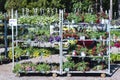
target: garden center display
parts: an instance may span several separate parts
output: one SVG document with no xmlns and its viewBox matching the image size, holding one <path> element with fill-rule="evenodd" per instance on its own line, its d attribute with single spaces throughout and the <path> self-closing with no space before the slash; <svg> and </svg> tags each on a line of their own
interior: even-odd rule
<svg viewBox="0 0 120 80">
<path fill-rule="evenodd" d="M 24 16 L 18 19 L 18 23 L 20 23 L 17 27 L 18 30 L 16 31 L 18 34 L 14 41 L 15 46 L 12 46 L 12 49 L 10 50 L 8 55 L 11 60 L 13 55 L 14 54 L 14 60 L 18 61 L 22 59 L 25 57 L 29 59 L 25 62 L 19 62 L 15 64 L 14 69 L 13 71 L 19 74 L 24 73 L 42 73 L 44 74 L 53 73 L 53 76 L 57 76 L 57 73 L 61 75 L 67 73 L 69 77 L 71 73 L 99 73 L 110 74 L 110 34 L 109 23 L 99 23 L 94 23 L 92 22 L 96 19 L 92 18 L 93 21 L 88 21 L 88 23 L 74 23 L 74 19 L 73 18 L 72 23 L 69 21 L 64 22 L 65 20 L 63 22 L 63 12 L 64 11 L 60 10 L 59 17 L 59 19 L 57 14 L 56 17 L 52 16 L 51 15 L 48 19 L 45 15 L 44 18 L 48 20 L 46 21 L 42 18 L 44 16 L 37 17 L 31 16 L 30 18 L 28 15 L 26 19 Z M 29 61 L 30 58 L 36 58 L 37 56 L 38 60 L 39 61 Z M 43 20 L 40 21 L 40 19 L 43 19 Z M 14 50 L 14 53 L 13 52 L 12 50 Z"/>
<path fill-rule="evenodd" d="M 0 14 L 0 64 L 4 63 L 9 62 L 7 52 L 8 48 L 7 43 L 8 45 L 7 40 L 7 30 L 6 19 L 5 21 L 4 16 L 1 12 Z"/>
</svg>

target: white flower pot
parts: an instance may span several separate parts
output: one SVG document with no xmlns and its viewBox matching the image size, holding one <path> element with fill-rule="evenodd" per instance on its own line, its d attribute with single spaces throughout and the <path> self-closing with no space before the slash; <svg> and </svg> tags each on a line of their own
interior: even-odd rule
<svg viewBox="0 0 120 80">
<path fill-rule="evenodd" d="M 81 52 L 81 56 L 84 57 L 86 56 L 85 52 Z"/>
</svg>

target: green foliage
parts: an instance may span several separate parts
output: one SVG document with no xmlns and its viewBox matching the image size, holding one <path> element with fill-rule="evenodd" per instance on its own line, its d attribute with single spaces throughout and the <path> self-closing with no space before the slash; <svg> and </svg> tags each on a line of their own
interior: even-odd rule
<svg viewBox="0 0 120 80">
<path fill-rule="evenodd" d="M 40 8 L 45 8 L 43 9 L 50 8 L 57 8 L 61 9 L 62 8 L 66 8 L 67 11 L 71 11 L 75 9 L 73 8 L 80 8 L 81 10 L 81 12 L 87 12 L 89 7 L 92 6 L 94 7 L 95 5 L 95 0 L 70 0 L 72 1 L 66 0 L 1 0 L 0 2 L 2 6 L 0 10 L 2 10 L 5 8 L 7 11 L 13 8 L 19 10 L 19 12 L 21 8 L 30 8 L 28 9 L 37 8 L 35 7 Z M 102 2 L 103 6 L 102 4 L 104 10 L 109 10 L 109 5 L 110 1 L 109 0 L 105 1 L 107 0 L 103 0 Z M 112 10 L 116 11 L 116 8 L 119 6 L 115 5 L 118 4 L 117 0 L 113 0 L 113 4 L 115 4 L 114 7 L 113 7 L 114 9 Z M 100 2 L 101 1 L 98 1 L 98 5 Z M 4 4 L 5 2 L 5 6 Z M 3 7 L 4 5 L 4 8 Z"/>
<path fill-rule="evenodd" d="M 95 22 L 96 20 L 96 15 L 94 15 L 90 13 L 86 13 L 84 16 L 84 21 L 88 23 Z"/>
<path fill-rule="evenodd" d="M 84 62 L 80 62 L 75 65 L 76 69 L 79 71 L 85 71 L 86 68 L 88 63 L 83 61 Z"/>
<path fill-rule="evenodd" d="M 18 23 L 23 24 L 34 24 L 39 25 L 37 24 L 44 25 L 48 25 L 54 22 L 58 22 L 58 16 L 56 15 L 48 17 L 50 16 L 48 16 L 42 15 L 44 16 L 22 16 L 19 18 L 18 19 Z"/>
<path fill-rule="evenodd" d="M 120 36 L 120 34 L 119 30 L 111 30 L 110 33 L 111 35 L 115 37 L 115 36 L 118 37 Z"/>
<path fill-rule="evenodd" d="M 17 60 L 22 54 L 23 56 L 23 50 L 19 47 L 15 47 L 14 52 L 14 56 Z M 10 49 L 8 53 L 9 60 L 10 59 L 12 59 L 13 58 L 12 53 L 12 49 Z"/>
<path fill-rule="evenodd" d="M 74 13 L 69 13 L 69 15 L 67 17 L 68 20 L 70 21 L 74 20 L 76 24 L 77 23 L 78 23 L 82 21 L 81 15 L 78 14 L 78 15 Z"/>
<path fill-rule="evenodd" d="M 111 63 L 115 62 L 116 61 L 120 61 L 120 54 L 115 54 L 117 53 L 113 54 L 114 53 L 110 54 L 110 59 Z"/>
<path fill-rule="evenodd" d="M 23 51 L 20 47 L 16 47 L 15 50 L 15 57 L 16 59 L 20 57 L 22 54 L 23 56 Z"/>
<path fill-rule="evenodd" d="M 4 16 L 1 12 L 0 14 L 0 20 L 3 20 L 4 18 Z"/>
<path fill-rule="evenodd" d="M 82 3 L 82 11 L 83 11 L 87 12 L 90 5 L 91 6 L 92 5 L 92 1 L 90 0 L 83 0 Z"/>
<path fill-rule="evenodd" d="M 5 56 L 4 55 L 0 55 L 0 61 L 4 60 L 5 58 Z"/>
<path fill-rule="evenodd" d="M 63 68 L 63 69 L 67 68 L 72 69 L 73 69 L 73 68 L 75 64 L 73 61 L 66 61 L 65 63 L 64 61 Z"/>
<path fill-rule="evenodd" d="M 17 9 L 21 6 L 20 2 L 21 4 L 22 0 L 7 0 L 5 6 L 6 11 L 7 10 L 12 9 L 12 8 L 16 10 Z"/>
<path fill-rule="evenodd" d="M 74 2 L 73 7 L 74 8 L 78 9 L 79 7 L 81 9 L 83 4 L 81 3 L 83 2 Z"/>
<path fill-rule="evenodd" d="M 48 64 L 44 63 L 40 64 L 39 63 L 36 67 L 36 71 L 41 71 L 39 72 L 44 71 L 47 72 L 45 71 L 50 71 L 50 66 Z"/>
<path fill-rule="evenodd" d="M 22 70 L 21 63 L 20 65 L 19 63 L 15 65 L 13 72 L 16 73 L 17 73 Z"/>
<path fill-rule="evenodd" d="M 67 61 L 63 63 L 63 69 L 66 70 L 64 69 L 69 68 L 69 70 L 73 69 L 75 64 L 72 60 L 72 58 L 71 57 L 67 57 Z"/>
</svg>

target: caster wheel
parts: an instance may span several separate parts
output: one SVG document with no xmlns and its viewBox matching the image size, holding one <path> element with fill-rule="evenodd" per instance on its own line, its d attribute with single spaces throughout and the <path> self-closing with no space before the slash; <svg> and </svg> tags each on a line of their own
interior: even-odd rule
<svg viewBox="0 0 120 80">
<path fill-rule="evenodd" d="M 69 73 L 68 72 L 67 77 L 71 77 L 71 74 Z"/>
<path fill-rule="evenodd" d="M 20 77 L 21 75 L 22 74 L 18 73 L 17 72 L 16 77 Z"/>
<path fill-rule="evenodd" d="M 2 66 L 2 60 L 0 63 Z"/>
<path fill-rule="evenodd" d="M 57 77 L 57 74 L 55 73 L 52 74 L 53 77 Z"/>
<path fill-rule="evenodd" d="M 102 78 L 105 78 L 106 76 L 105 72 L 104 74 L 103 72 L 101 75 Z"/>
</svg>

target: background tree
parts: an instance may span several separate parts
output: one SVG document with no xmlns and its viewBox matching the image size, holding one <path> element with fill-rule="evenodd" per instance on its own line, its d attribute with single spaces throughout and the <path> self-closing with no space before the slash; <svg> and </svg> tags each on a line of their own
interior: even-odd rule
<svg viewBox="0 0 120 80">
<path fill-rule="evenodd" d="M 99 13 L 100 9 L 100 1 L 102 1 L 102 3 L 103 11 L 107 10 L 108 12 L 110 5 L 109 7 L 110 3 L 110 0 L 5 0 L 0 0 L 0 10 L 4 12 L 6 10 L 8 11 L 13 8 L 14 9 L 16 9 L 20 11 L 21 8 L 30 8 L 28 9 L 37 8 L 35 7 L 40 8 L 45 8 L 43 9 L 50 8 L 57 8 L 61 9 L 66 8 L 66 11 L 69 12 L 76 10 L 73 8 L 78 8 L 82 11 L 80 12 L 87 12 L 89 8 L 94 8 L 93 10 L 95 11 L 93 12 L 98 11 Z M 117 12 L 118 14 L 118 1 L 120 0 L 113 0 L 113 11 Z M 97 9 L 95 8 L 96 6 L 96 1 L 97 1 Z"/>
<path fill-rule="evenodd" d="M 5 12 L 4 5 L 6 2 L 6 0 L 0 0 L 0 12 L 3 11 L 1 12 Z"/>
</svg>

